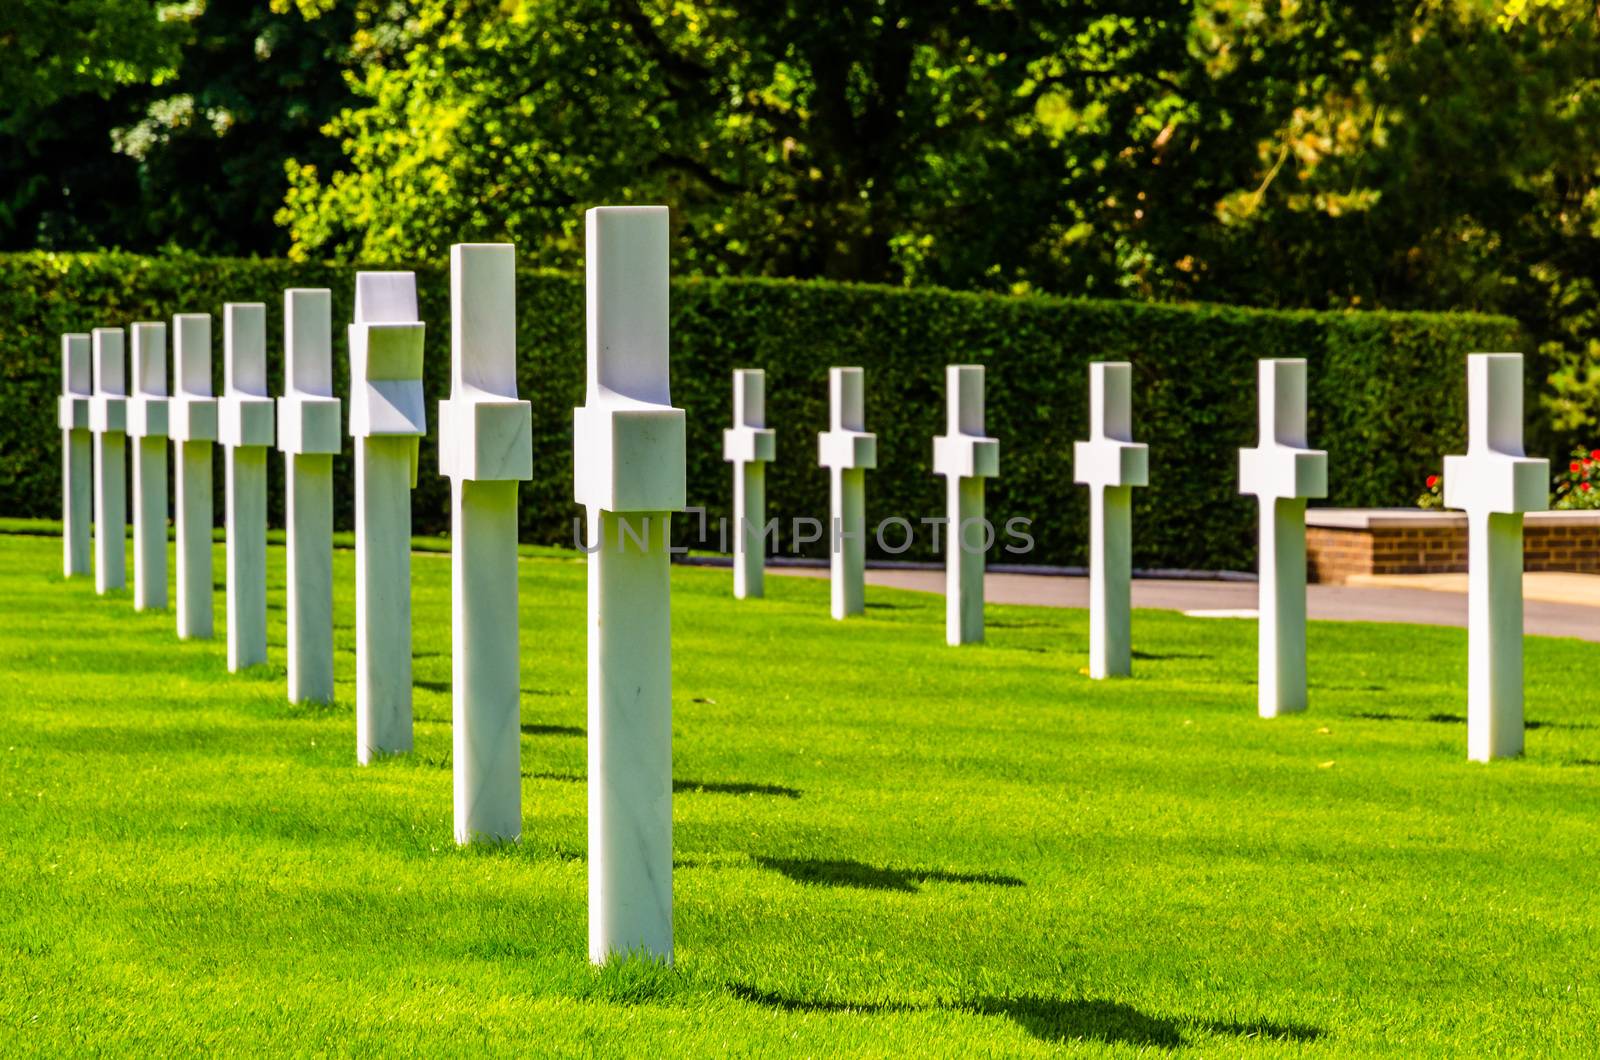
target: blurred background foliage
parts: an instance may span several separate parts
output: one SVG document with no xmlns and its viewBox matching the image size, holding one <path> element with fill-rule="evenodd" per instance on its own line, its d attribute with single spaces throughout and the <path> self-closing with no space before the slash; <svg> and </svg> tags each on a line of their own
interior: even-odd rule
<svg viewBox="0 0 1600 1060">
<path fill-rule="evenodd" d="M 578 266 L 582 208 L 600 202 L 666 202 L 674 208 L 677 271 L 1303 308 L 1465 309 L 1515 316 L 1536 344 L 1552 421 L 1574 436 L 1595 427 L 1600 406 L 1600 23 L 1594 5 L 1565 0 L 1189 0 L 711 0 L 65 0 L 0 6 L 0 89 L 0 249 L 119 249 L 376 262 L 438 262 L 456 240 L 514 239 L 526 265 Z"/>
</svg>

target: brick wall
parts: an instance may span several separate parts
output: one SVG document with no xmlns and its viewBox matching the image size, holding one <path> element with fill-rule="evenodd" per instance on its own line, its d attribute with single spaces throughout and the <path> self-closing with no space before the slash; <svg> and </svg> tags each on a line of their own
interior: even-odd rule
<svg viewBox="0 0 1600 1060">
<path fill-rule="evenodd" d="M 1355 575 L 1465 572 L 1467 568 L 1468 546 L 1466 526 L 1447 525 L 1356 528 L 1313 526 L 1307 528 L 1308 575 L 1313 582 L 1338 584 Z M 1524 526 L 1525 569 L 1600 573 L 1600 520 L 1588 525 L 1545 525 L 1531 521 Z"/>
</svg>

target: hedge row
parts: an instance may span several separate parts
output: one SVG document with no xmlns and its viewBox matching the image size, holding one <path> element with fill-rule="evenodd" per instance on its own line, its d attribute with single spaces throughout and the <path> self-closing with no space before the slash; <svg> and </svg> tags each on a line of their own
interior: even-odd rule
<svg viewBox="0 0 1600 1060">
<path fill-rule="evenodd" d="M 1253 565 L 1254 504 L 1237 495 L 1237 450 L 1255 439 L 1254 361 L 1263 357 L 1302 356 L 1311 360 L 1311 441 L 1330 451 L 1331 505 L 1384 506 L 1409 503 L 1444 452 L 1459 451 L 1463 442 L 1465 352 L 1519 348 L 1518 328 L 1508 319 L 1462 314 L 1324 313 L 982 295 L 811 282 L 682 278 L 673 283 L 672 398 L 689 414 L 689 502 L 706 506 L 714 519 L 726 513 L 731 487 L 719 440 L 731 410 L 730 370 L 745 365 L 767 369 L 769 424 L 778 431 L 778 459 L 768 476 L 769 514 L 781 518 L 787 551 L 791 518 L 827 516 L 827 474 L 816 467 L 816 432 L 826 426 L 826 374 L 831 364 L 866 368 L 868 425 L 879 437 L 879 469 L 868 474 L 869 523 L 894 514 L 912 520 L 942 514 L 943 491 L 931 470 L 931 437 L 943 429 L 943 366 L 956 361 L 988 365 L 988 431 L 1002 440 L 1002 475 L 988 486 L 991 519 L 1030 518 L 1036 551 L 1020 561 L 1077 565 L 1085 562 L 1087 497 L 1072 481 L 1071 442 L 1087 435 L 1086 363 L 1127 358 L 1135 365 L 1135 430 L 1151 447 L 1151 487 L 1136 492 L 1136 566 L 1249 570 Z M 0 514 L 59 515 L 59 437 L 54 425 L 60 334 L 201 310 L 219 314 L 226 301 L 267 302 L 270 350 L 281 351 L 281 291 L 290 286 L 332 288 L 336 322 L 351 320 L 353 268 L 285 262 L 96 255 L 0 254 Z M 584 301 L 580 277 L 524 271 L 518 278 L 520 391 L 533 402 L 535 478 L 521 494 L 524 541 L 559 544 L 572 541 L 571 412 L 584 392 Z M 428 327 L 425 386 L 433 425 L 436 401 L 448 392 L 448 270 L 436 265 L 418 269 L 421 314 Z M 425 440 L 414 512 L 419 533 L 448 528 L 448 483 L 437 475 L 437 439 Z M 337 393 L 348 393 L 345 344 L 336 340 Z M 353 487 L 337 491 L 337 522 L 350 525 Z M 281 468 L 273 461 L 273 519 L 281 521 Z M 354 483 L 348 450 L 335 467 L 340 481 Z M 922 533 L 910 557 L 931 558 L 929 534 Z M 282 358 L 274 354 L 272 386 L 277 393 Z M 214 375 L 222 378 L 219 322 Z"/>
</svg>

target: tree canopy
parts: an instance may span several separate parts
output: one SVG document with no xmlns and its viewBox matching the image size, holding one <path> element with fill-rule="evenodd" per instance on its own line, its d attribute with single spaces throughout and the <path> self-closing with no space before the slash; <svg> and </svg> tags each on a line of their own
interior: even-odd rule
<svg viewBox="0 0 1600 1060">
<path fill-rule="evenodd" d="M 1600 233 L 1600 47 L 1593 10 L 1570 0 L 1378 0 L 1360 5 L 1313 0 L 816 0 L 280 0 L 198 0 L 162 7 L 131 0 L 69 0 L 60 19 L 7 10 L 0 32 L 40 62 L 0 73 L 0 168 L 11 178 L 0 209 L 0 246 L 160 246 L 396 263 L 438 257 L 460 239 L 515 239 L 525 263 L 577 265 L 582 206 L 644 200 L 672 205 L 679 270 L 1291 306 L 1485 309 L 1517 315 L 1543 345 L 1564 426 L 1589 426 L 1600 390 L 1596 236 Z"/>
</svg>

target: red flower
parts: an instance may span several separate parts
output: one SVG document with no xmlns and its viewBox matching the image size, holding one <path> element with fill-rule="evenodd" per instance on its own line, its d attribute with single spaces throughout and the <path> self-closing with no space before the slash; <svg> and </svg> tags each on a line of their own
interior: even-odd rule
<svg viewBox="0 0 1600 1060">
<path fill-rule="evenodd" d="M 1439 481 L 1439 475 L 1429 475 L 1426 481 L 1426 485 L 1429 490 L 1434 489 L 1437 485 Z"/>
<path fill-rule="evenodd" d="M 1590 455 L 1592 459 L 1600 460 L 1600 449 L 1592 450 Z"/>
<path fill-rule="evenodd" d="M 1580 490 L 1587 492 L 1591 490 L 1591 484 L 1586 481 L 1580 484 Z"/>
<path fill-rule="evenodd" d="M 1580 471 L 1582 466 L 1579 461 L 1573 461 L 1570 465 L 1570 470 L 1575 473 Z"/>
</svg>

